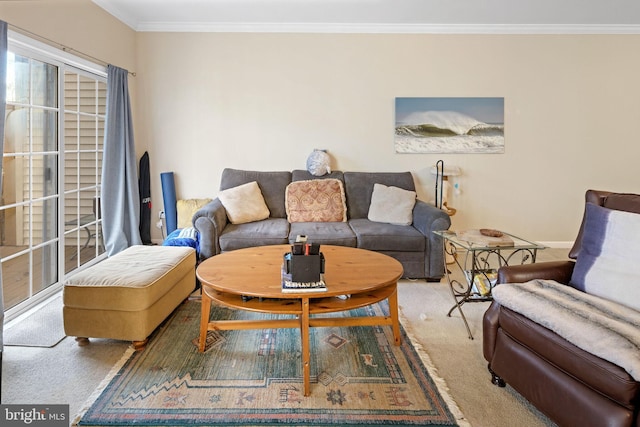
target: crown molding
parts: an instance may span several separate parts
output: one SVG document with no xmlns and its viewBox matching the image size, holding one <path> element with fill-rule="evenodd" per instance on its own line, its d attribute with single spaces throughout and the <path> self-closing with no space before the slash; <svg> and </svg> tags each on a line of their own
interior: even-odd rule
<svg viewBox="0 0 640 427">
<path fill-rule="evenodd" d="M 112 15 L 117 19 L 128 26 L 134 30 L 138 31 L 139 23 L 138 19 L 133 16 L 129 13 L 124 11 L 119 8 L 112 2 L 108 0 L 92 0 L 92 2 Z"/>
<path fill-rule="evenodd" d="M 570 24 L 566 25 L 546 24 L 525 24 L 521 25 L 507 24 L 400 24 L 374 23 L 370 24 L 354 23 L 281 23 L 229 22 L 225 23 L 217 22 L 142 22 L 132 28 L 140 32 L 191 32 L 244 33 L 335 33 L 358 34 L 470 34 L 557 35 L 588 35 L 592 34 L 629 35 L 640 34 L 640 25 L 602 25 Z"/>
</svg>

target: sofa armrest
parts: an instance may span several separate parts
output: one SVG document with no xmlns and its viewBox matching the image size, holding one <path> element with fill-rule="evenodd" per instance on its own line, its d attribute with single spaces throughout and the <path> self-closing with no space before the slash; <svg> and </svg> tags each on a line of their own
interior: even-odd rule
<svg viewBox="0 0 640 427">
<path fill-rule="evenodd" d="M 227 223 L 227 218 L 226 211 L 218 197 L 198 210 L 194 215 L 192 219 L 193 226 L 199 232 L 200 259 L 206 259 L 220 253 L 219 237 Z"/>
<path fill-rule="evenodd" d="M 432 205 L 417 199 L 413 211 L 413 226 L 417 229 L 424 235 L 430 238 L 434 236 L 433 231 L 440 230 L 448 230 L 451 224 L 451 220 L 448 214 L 444 211 Z"/>
<path fill-rule="evenodd" d="M 425 236 L 427 245 L 426 252 L 428 258 L 425 262 L 426 274 L 426 278 L 438 278 L 443 276 L 444 272 L 444 258 L 442 238 L 432 232 L 439 230 L 448 230 L 451 225 L 451 220 L 449 215 L 444 211 L 432 205 L 420 200 L 417 200 L 413 210 L 413 226 Z"/>
<path fill-rule="evenodd" d="M 483 355 L 486 361 L 490 363 L 492 361 L 496 343 L 499 324 L 499 320 L 500 306 L 497 302 L 493 301 L 483 316 Z"/>
<path fill-rule="evenodd" d="M 575 264 L 574 260 L 567 260 L 565 261 L 553 261 L 530 264 L 507 266 L 501 267 L 498 272 L 498 276 L 497 283 L 523 283 L 535 279 L 539 279 L 554 280 L 560 283 L 569 284 Z"/>
</svg>

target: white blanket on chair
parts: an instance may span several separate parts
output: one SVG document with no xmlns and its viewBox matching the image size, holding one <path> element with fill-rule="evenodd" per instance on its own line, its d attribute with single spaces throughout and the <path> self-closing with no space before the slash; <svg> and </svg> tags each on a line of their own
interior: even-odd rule
<svg viewBox="0 0 640 427">
<path fill-rule="evenodd" d="M 495 287 L 492 292 L 493 297 L 499 304 L 512 310 L 551 330 L 576 346 L 590 353 L 624 368 L 636 381 L 640 381 L 640 312 L 617 303 L 579 291 L 569 286 L 548 280 L 534 280 L 526 283 L 514 284 L 502 284 Z"/>
</svg>

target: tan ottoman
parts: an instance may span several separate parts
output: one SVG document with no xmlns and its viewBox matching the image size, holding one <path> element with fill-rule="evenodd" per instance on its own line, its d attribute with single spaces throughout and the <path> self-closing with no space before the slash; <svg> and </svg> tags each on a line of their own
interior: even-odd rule
<svg viewBox="0 0 640 427">
<path fill-rule="evenodd" d="M 88 337 L 117 339 L 132 341 L 136 349 L 143 348 L 152 332 L 174 309 L 194 291 L 196 283 L 195 271 L 196 261 L 195 249 L 187 247 L 141 246 L 131 247 L 67 279 L 64 284 L 63 297 L 63 313 L 65 333 L 69 336 L 76 336 L 80 345 L 88 344 Z"/>
</svg>

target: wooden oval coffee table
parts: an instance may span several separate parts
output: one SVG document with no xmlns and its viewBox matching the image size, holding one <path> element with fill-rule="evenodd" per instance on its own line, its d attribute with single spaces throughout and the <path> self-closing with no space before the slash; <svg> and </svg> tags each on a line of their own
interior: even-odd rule
<svg viewBox="0 0 640 427">
<path fill-rule="evenodd" d="M 303 378 L 305 396 L 310 395 L 310 356 L 309 327 L 391 325 L 396 345 L 400 345 L 400 330 L 398 317 L 397 282 L 404 272 L 401 263 L 386 255 L 371 251 L 347 247 L 323 245 L 321 250 L 325 258 L 325 268 L 324 279 L 327 285 L 327 292 L 282 293 L 281 288 L 281 268 L 284 254 L 292 248 L 288 245 L 273 245 L 236 250 L 211 257 L 200 264 L 196 271 L 202 285 L 202 297 L 199 351 L 204 352 L 208 330 L 233 330 L 275 328 L 300 328 L 301 332 Z M 212 301 L 233 308 L 266 313 L 295 315 L 295 318 L 266 320 L 209 320 Z M 318 314 L 345 311 L 373 304 L 388 298 L 390 316 L 344 317 L 309 317 Z M 348 299 L 338 298 L 344 295 L 350 295 Z"/>
</svg>

